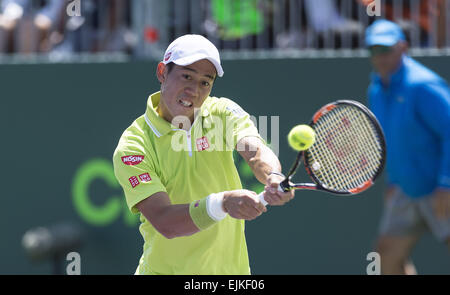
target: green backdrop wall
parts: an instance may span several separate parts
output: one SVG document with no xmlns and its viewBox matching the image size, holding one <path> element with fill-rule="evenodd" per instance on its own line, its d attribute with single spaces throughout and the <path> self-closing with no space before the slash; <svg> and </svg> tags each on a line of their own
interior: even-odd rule
<svg viewBox="0 0 450 295">
<path fill-rule="evenodd" d="M 80 250 L 82 274 L 133 274 L 142 250 L 142 239 L 139 233 L 136 217 L 130 215 L 125 208 L 122 191 L 113 178 L 111 157 L 121 133 L 133 120 L 144 112 L 148 95 L 158 90 L 159 85 L 154 75 L 156 62 L 137 62 L 102 64 L 64 64 L 0 65 L 1 185 L 0 225 L 2 234 L 0 246 L 0 274 L 51 274 L 51 262 L 33 263 L 28 260 L 21 245 L 22 236 L 28 229 L 65 222 L 77 223 L 83 230 L 83 246 Z M 366 256 L 372 249 L 382 205 L 383 182 L 381 181 L 368 191 L 356 197 L 338 197 L 316 192 L 297 192 L 295 200 L 286 206 L 270 208 L 268 213 L 246 224 L 251 267 L 254 274 L 365 274 L 367 263 Z M 286 171 L 295 153 L 287 147 L 284 137 L 293 125 L 308 122 L 314 111 L 327 102 L 337 99 L 353 99 L 366 103 L 366 90 L 369 80 L 370 64 L 367 59 L 295 59 L 224 61 L 225 76 L 216 81 L 212 95 L 233 98 L 254 117 L 267 116 L 270 127 L 271 116 L 279 116 L 280 143 L 280 159 Z M 414 261 L 421 273 L 450 273 L 450 256 L 445 246 L 435 241 L 431 235 L 425 235 L 414 251 Z M 450 80 L 450 59 L 446 57 L 418 59 Z M 239 158 L 238 164 L 245 187 L 256 189 L 255 182 Z M 307 177 L 303 172 L 296 177 Z"/>
</svg>

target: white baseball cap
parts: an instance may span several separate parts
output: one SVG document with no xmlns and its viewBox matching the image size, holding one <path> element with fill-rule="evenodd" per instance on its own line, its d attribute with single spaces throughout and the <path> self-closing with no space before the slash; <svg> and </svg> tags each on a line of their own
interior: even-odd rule
<svg viewBox="0 0 450 295">
<path fill-rule="evenodd" d="M 207 59 L 215 66 L 218 76 L 222 77 L 224 73 L 221 65 L 219 52 L 213 43 L 201 35 L 187 34 L 175 39 L 168 47 L 164 55 L 163 63 L 167 64 L 171 62 L 181 66 L 186 66 L 203 59 Z"/>
</svg>

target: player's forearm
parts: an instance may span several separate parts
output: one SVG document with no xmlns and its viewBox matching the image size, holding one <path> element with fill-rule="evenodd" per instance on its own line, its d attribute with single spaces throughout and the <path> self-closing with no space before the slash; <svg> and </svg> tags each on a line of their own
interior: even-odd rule
<svg viewBox="0 0 450 295">
<path fill-rule="evenodd" d="M 138 203 L 136 207 L 153 226 L 156 230 L 168 239 L 178 237 L 191 235 L 206 229 L 225 218 L 228 215 L 223 206 L 223 201 L 224 195 L 232 192 L 214 193 L 190 203 L 191 204 L 172 204 L 169 197 L 166 192 L 158 192 Z"/>
<path fill-rule="evenodd" d="M 166 193 L 162 192 L 159 192 L 142 201 L 135 206 L 153 226 L 157 231 L 167 238 L 172 238 L 191 235 L 199 231 L 199 230 L 194 223 L 190 215 L 189 208 L 190 204 L 177 204 L 175 205 L 171 204 L 170 200 Z"/>
<path fill-rule="evenodd" d="M 157 230 L 168 239 L 185 236 L 189 236 L 196 233 L 200 231 L 195 224 L 192 219 L 189 212 L 189 204 L 181 204 L 179 205 L 171 205 L 164 209 L 161 213 L 158 219 L 159 219 L 158 226 Z"/>
<path fill-rule="evenodd" d="M 255 157 L 250 158 L 249 162 L 249 166 L 250 166 L 256 178 L 263 184 L 267 184 L 267 179 L 271 172 L 281 172 L 281 165 L 278 159 L 272 151 L 267 147 L 260 148 L 258 153 L 256 153 Z"/>
<path fill-rule="evenodd" d="M 253 138 L 244 138 L 242 143 L 246 150 L 239 152 L 246 161 L 250 167 L 255 176 L 262 184 L 266 184 L 270 173 L 273 172 L 281 172 L 281 165 L 278 159 L 271 149 L 263 144 L 259 139 Z"/>
</svg>

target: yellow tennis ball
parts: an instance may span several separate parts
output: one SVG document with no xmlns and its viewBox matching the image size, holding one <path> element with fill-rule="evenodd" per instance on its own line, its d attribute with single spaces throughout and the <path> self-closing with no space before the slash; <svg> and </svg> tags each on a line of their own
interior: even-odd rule
<svg viewBox="0 0 450 295">
<path fill-rule="evenodd" d="M 293 127 L 289 133 L 288 136 L 288 142 L 289 144 L 293 149 L 298 151 L 302 151 L 307 149 L 313 145 L 315 141 L 315 133 L 313 129 L 309 126 L 307 125 L 298 125 L 294 127 Z"/>
</svg>

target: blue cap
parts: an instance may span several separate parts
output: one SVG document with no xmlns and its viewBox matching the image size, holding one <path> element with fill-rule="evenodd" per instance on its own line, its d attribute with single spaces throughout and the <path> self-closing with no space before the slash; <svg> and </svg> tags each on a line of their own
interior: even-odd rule
<svg viewBox="0 0 450 295">
<path fill-rule="evenodd" d="M 395 45 L 398 41 L 406 41 L 405 36 L 400 26 L 393 22 L 387 20 L 382 19 L 376 21 L 370 26 L 366 29 L 365 38 L 366 46 L 368 47 L 376 45 L 387 46 L 391 46 Z"/>
</svg>

